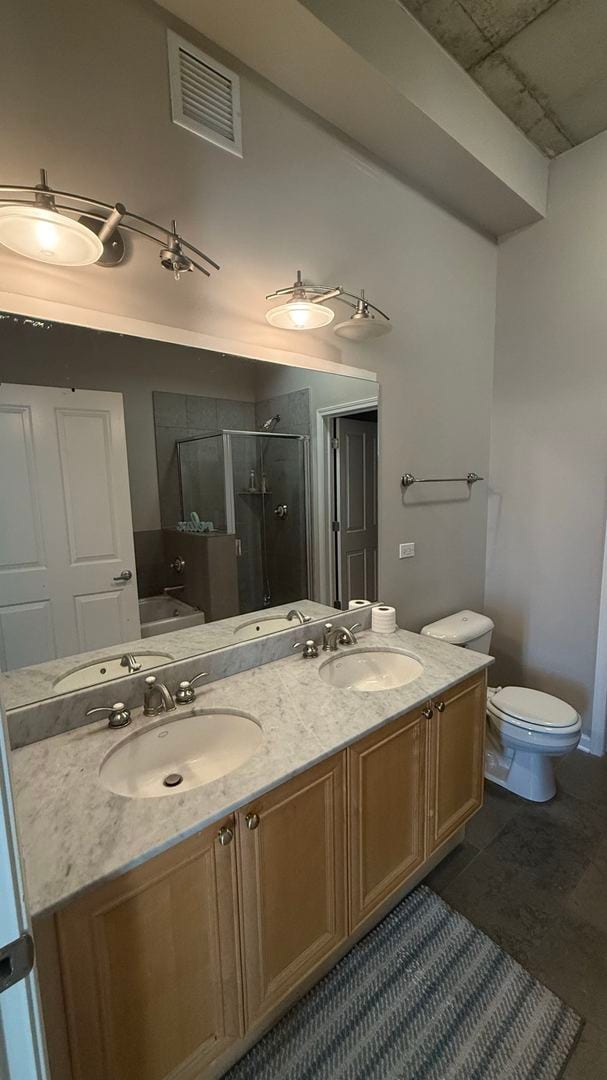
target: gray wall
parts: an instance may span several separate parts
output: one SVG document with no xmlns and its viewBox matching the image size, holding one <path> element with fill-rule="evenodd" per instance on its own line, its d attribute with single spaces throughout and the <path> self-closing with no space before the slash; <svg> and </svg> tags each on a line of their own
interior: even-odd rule
<svg viewBox="0 0 607 1080">
<path fill-rule="evenodd" d="M 378 371 L 382 389 L 382 428 L 380 561 L 382 597 L 397 604 L 401 623 L 414 628 L 453 609 L 483 604 L 487 489 L 478 484 L 469 502 L 450 486 L 439 503 L 413 492 L 403 506 L 399 483 L 401 471 L 440 475 L 487 470 L 493 353 L 496 246 L 367 159 L 360 151 L 254 74 L 242 70 L 244 158 L 240 160 L 170 123 L 165 32 L 168 16 L 146 0 L 106 0 L 101 19 L 98 8 L 70 0 L 44 5 L 37 0 L 9 0 L 3 19 L 3 158 L 10 176 L 34 182 L 43 163 L 57 185 L 122 200 L 144 214 L 167 222 L 172 216 L 223 265 L 209 282 L 192 273 L 178 284 L 158 267 L 157 253 L 144 242 L 134 245 L 129 262 L 118 270 L 49 268 L 0 251 L 0 284 L 9 291 L 241 340 L 244 345 L 293 350 Z M 292 280 L 298 266 L 310 280 L 344 283 L 352 291 L 361 287 L 393 317 L 393 333 L 365 347 L 342 342 L 328 330 L 315 334 L 278 332 L 264 323 L 265 294 Z M 416 541 L 416 559 L 398 561 L 398 542 Z M 213 48 L 180 24 L 173 24 L 190 39 Z"/>
<path fill-rule="evenodd" d="M 588 732 L 592 700 L 606 508 L 607 464 L 607 242 L 606 237 L 607 133 L 568 153 L 553 162 L 549 218 L 502 243 L 499 254 L 498 313 L 491 469 L 491 503 L 487 571 L 487 609 L 496 622 L 497 678 L 531 685 L 562 696 L 584 713 L 584 730 Z"/>
</svg>

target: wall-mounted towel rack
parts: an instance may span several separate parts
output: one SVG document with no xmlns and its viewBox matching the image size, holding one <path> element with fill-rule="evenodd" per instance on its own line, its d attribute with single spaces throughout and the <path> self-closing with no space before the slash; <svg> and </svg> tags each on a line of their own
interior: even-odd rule
<svg viewBox="0 0 607 1080">
<path fill-rule="evenodd" d="M 474 472 L 469 472 L 466 477 L 434 478 L 416 478 L 413 474 L 409 473 L 404 474 L 401 478 L 401 483 L 402 487 L 406 488 L 414 484 L 425 483 L 441 483 L 464 482 L 470 485 L 485 479 Z"/>
</svg>

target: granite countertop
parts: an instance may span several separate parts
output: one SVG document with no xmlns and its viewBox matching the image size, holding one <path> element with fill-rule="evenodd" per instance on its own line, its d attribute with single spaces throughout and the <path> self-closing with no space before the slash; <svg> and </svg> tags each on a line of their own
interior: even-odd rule
<svg viewBox="0 0 607 1080">
<path fill-rule="evenodd" d="M 292 609 L 300 610 L 314 620 L 334 617 L 335 609 L 303 598 L 292 603 L 242 614 L 180 630 L 174 630 L 67 657 L 63 657 L 35 665 L 0 673 L 0 698 L 7 710 L 55 697 L 54 684 L 64 675 L 93 663 L 130 653 L 141 656 L 152 654 L 165 654 L 166 664 L 244 642 L 234 636 L 238 629 L 252 621 L 283 617 Z M 160 662 L 154 665 L 154 671 L 165 665 Z"/>
<path fill-rule="evenodd" d="M 425 664 L 422 676 L 398 689 L 366 692 L 333 688 L 317 675 L 328 654 L 307 661 L 296 655 L 239 673 L 198 690 L 196 703 L 153 720 L 137 712 L 127 731 L 110 730 L 105 720 L 12 751 L 12 767 L 18 826 L 32 916 L 51 911 L 100 881 L 117 875 L 200 830 L 385 723 L 492 663 L 491 657 L 402 630 L 388 636 L 366 631 L 359 635 L 359 647 L 404 649 Z M 262 745 L 248 761 L 227 776 L 182 793 L 158 798 L 130 798 L 109 792 L 99 780 L 99 769 L 105 756 L 119 741 L 140 728 L 173 720 L 194 708 L 200 712 L 224 708 L 241 710 L 259 722 L 265 736 Z"/>
</svg>

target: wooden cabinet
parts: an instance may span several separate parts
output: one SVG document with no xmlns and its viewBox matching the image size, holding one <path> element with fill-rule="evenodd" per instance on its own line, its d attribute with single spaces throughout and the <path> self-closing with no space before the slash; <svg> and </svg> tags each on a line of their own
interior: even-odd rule
<svg viewBox="0 0 607 1080">
<path fill-rule="evenodd" d="M 342 753 L 314 767 L 280 787 L 268 793 L 237 814 L 240 869 L 242 947 L 246 1022 L 249 1027 L 271 1009 L 344 941 L 346 936 L 345 849 L 345 757 Z"/>
<path fill-rule="evenodd" d="M 74 1080 L 186 1080 L 199 1076 L 202 1067 L 242 1034 L 238 923 L 236 909 L 236 843 L 220 846 L 217 825 L 128 873 L 94 889 L 55 916 Z"/>
<path fill-rule="evenodd" d="M 355 929 L 383 901 L 406 881 L 424 862 L 425 835 L 426 718 L 417 710 L 403 716 L 351 746 L 348 751 L 350 807 L 350 929 Z"/>
<path fill-rule="evenodd" d="M 486 678 L 477 675 L 457 685 L 433 702 L 433 711 L 429 731 L 428 855 L 434 851 L 465 823 L 483 803 L 484 748 L 486 701 Z"/>
<path fill-rule="evenodd" d="M 485 714 L 485 676 L 473 676 L 422 709 L 413 710 L 264 795 L 230 817 L 120 877 L 96 887 L 35 927 L 44 1015 L 48 1026 L 53 1080 L 196 1080 L 219 1073 L 249 1045 L 288 1003 L 348 948 L 349 936 L 400 893 L 413 875 L 421 876 L 428 858 L 450 839 L 482 803 Z"/>
</svg>

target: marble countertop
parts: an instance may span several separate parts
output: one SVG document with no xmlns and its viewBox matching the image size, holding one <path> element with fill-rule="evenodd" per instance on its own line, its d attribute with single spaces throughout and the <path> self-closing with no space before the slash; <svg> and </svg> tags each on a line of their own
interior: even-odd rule
<svg viewBox="0 0 607 1080">
<path fill-rule="evenodd" d="M 178 718 L 179 710 L 152 720 L 136 712 L 127 731 L 110 730 L 105 720 L 14 750 L 11 755 L 18 827 L 25 868 L 30 910 L 33 916 L 55 909 L 93 885 L 121 873 L 191 835 L 380 726 L 492 663 L 491 657 L 402 630 L 388 636 L 365 631 L 359 635 L 359 647 L 403 649 L 424 663 L 423 675 L 398 689 L 366 692 L 333 688 L 317 675 L 328 654 L 307 661 L 296 655 L 251 669 L 199 689 L 194 707 L 200 711 L 228 708 L 241 710 L 257 720 L 265 734 L 262 745 L 248 761 L 225 777 L 182 793 L 158 798 L 129 798 L 109 792 L 99 780 L 99 769 L 106 755 L 118 742 L 140 728 Z M 182 706 L 182 712 L 192 712 L 192 706 Z"/>
<path fill-rule="evenodd" d="M 313 619 L 330 618 L 335 615 L 335 609 L 303 598 L 293 603 L 246 613 L 180 630 L 176 630 L 45 662 L 0 673 L 0 698 L 7 710 L 55 697 L 54 686 L 58 679 L 71 672 L 94 663 L 130 653 L 141 656 L 152 654 L 166 654 L 165 664 L 242 643 L 234 634 L 244 625 L 260 619 L 284 617 L 291 609 L 298 609 Z M 154 665 L 154 671 L 165 665 L 160 662 Z"/>
</svg>

